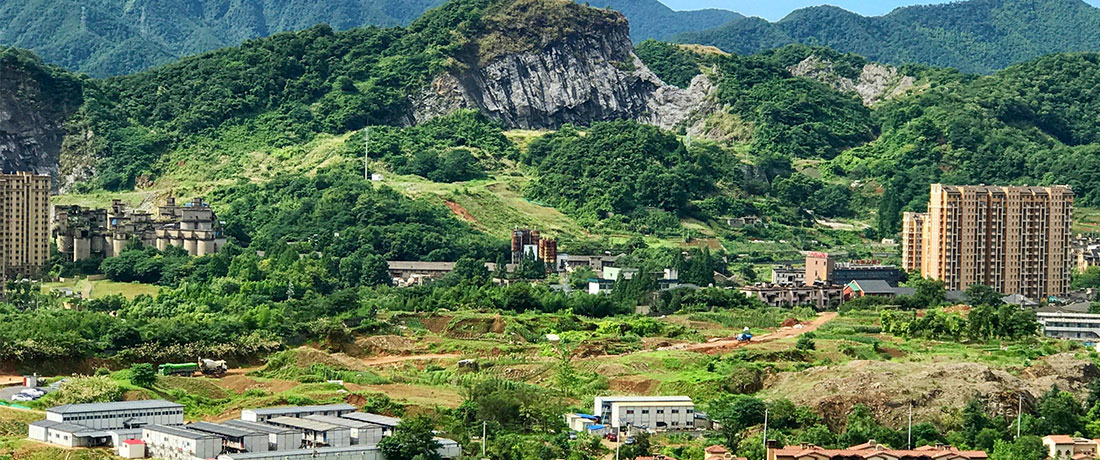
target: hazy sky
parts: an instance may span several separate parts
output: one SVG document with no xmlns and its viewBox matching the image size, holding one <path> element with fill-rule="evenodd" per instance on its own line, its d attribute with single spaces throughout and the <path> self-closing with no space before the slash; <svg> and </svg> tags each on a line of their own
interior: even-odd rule
<svg viewBox="0 0 1100 460">
<path fill-rule="evenodd" d="M 825 4 L 835 5 L 865 15 L 880 15 L 885 14 L 897 7 L 918 4 L 947 3 L 943 0 L 660 0 L 672 8 L 679 10 L 710 8 L 720 8 L 734 11 L 751 16 L 759 16 L 772 21 L 779 20 L 793 10 L 803 7 Z M 1100 0 L 1085 0 L 1090 4 L 1100 7 Z"/>
</svg>

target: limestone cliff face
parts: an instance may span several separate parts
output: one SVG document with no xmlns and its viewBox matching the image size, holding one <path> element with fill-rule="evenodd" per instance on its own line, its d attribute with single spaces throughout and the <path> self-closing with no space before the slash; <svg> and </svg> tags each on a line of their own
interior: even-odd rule
<svg viewBox="0 0 1100 460">
<path fill-rule="evenodd" d="M 66 134 L 65 123 L 79 107 L 81 99 L 80 83 L 71 77 L 52 73 L 26 57 L 0 52 L 0 168 L 3 172 L 28 171 L 57 177 L 60 152 Z"/>
<path fill-rule="evenodd" d="M 412 123 L 419 123 L 465 108 L 474 108 L 502 121 L 507 127 L 527 129 L 555 129 L 567 123 L 586 125 L 598 121 L 617 119 L 632 119 L 666 128 L 674 127 L 686 119 L 712 89 L 706 80 L 685 90 L 665 84 L 635 56 L 627 27 L 623 21 L 609 25 L 603 33 L 569 38 L 532 51 L 501 56 L 483 65 L 465 65 L 463 70 L 453 70 L 434 79 L 430 85 L 412 98 Z"/>
<path fill-rule="evenodd" d="M 899 96 L 915 86 L 915 79 L 911 76 L 900 74 L 895 67 L 872 63 L 866 64 L 857 78 L 847 78 L 838 74 L 832 62 L 822 59 L 815 55 L 812 55 L 788 69 L 793 75 L 816 79 L 839 90 L 858 94 L 866 106 L 870 106 L 880 101 Z"/>
</svg>

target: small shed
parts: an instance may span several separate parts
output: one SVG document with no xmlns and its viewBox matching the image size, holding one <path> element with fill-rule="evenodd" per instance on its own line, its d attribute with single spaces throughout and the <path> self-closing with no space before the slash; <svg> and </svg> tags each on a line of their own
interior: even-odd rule
<svg viewBox="0 0 1100 460">
<path fill-rule="evenodd" d="M 119 446 L 119 456 L 128 459 L 132 459 L 145 458 L 145 445 L 144 441 L 137 439 L 129 439 L 123 441 Z"/>
</svg>

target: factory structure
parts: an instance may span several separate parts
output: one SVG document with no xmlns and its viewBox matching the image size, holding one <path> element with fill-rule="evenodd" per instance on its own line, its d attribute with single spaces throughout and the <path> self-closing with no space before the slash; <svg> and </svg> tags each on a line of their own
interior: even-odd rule
<svg viewBox="0 0 1100 460">
<path fill-rule="evenodd" d="M 557 240 L 550 238 L 543 238 L 537 230 L 522 228 L 517 228 L 512 231 L 511 246 L 511 262 L 516 265 L 526 257 L 531 257 L 543 261 L 549 270 L 553 270 L 556 265 L 558 256 L 557 251 Z"/>
<path fill-rule="evenodd" d="M 77 261 L 95 257 L 114 257 L 121 253 L 130 241 L 138 241 L 144 246 L 165 250 L 170 246 L 182 247 L 191 255 L 196 257 L 217 253 L 227 243 L 221 224 L 210 205 L 198 198 L 178 206 L 174 197 L 169 197 L 164 205 L 159 207 L 157 214 L 129 208 L 119 200 L 114 200 L 109 209 L 92 209 L 75 206 L 56 206 L 54 210 L 54 225 L 53 234 L 59 251 L 71 260 Z"/>
<path fill-rule="evenodd" d="M 117 454 L 125 458 L 159 458 L 175 460 L 198 460 L 203 459 L 234 460 L 257 459 L 300 460 L 323 458 L 329 460 L 384 460 L 378 444 L 384 437 L 392 435 L 400 419 L 357 412 L 355 407 L 347 404 L 284 407 L 244 410 L 240 419 L 221 423 L 199 422 L 184 424 L 183 405 L 163 400 L 135 401 L 65 405 L 47 409 L 47 419 L 29 424 L 28 435 L 31 439 L 71 448 L 84 447 L 114 447 Z M 460 446 L 453 440 L 437 438 L 439 455 L 445 459 L 456 459 L 462 455 Z"/>
</svg>

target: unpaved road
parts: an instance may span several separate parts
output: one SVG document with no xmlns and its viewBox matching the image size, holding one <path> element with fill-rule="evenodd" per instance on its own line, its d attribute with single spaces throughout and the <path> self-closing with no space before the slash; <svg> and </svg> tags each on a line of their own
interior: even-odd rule
<svg viewBox="0 0 1100 460">
<path fill-rule="evenodd" d="M 462 355 L 458 353 L 450 353 L 446 354 L 429 354 L 401 356 L 386 356 L 362 359 L 362 363 L 369 366 L 378 366 L 394 364 L 398 364 L 410 361 L 437 360 L 452 359 L 461 358 Z"/>
<path fill-rule="evenodd" d="M 661 348 L 658 350 L 680 350 L 700 352 L 709 354 L 727 351 L 738 348 L 760 344 L 782 339 L 795 337 L 814 330 L 838 316 L 838 312 L 824 312 L 811 322 L 802 324 L 801 327 L 785 327 L 771 333 L 755 337 L 749 342 L 740 342 L 734 337 L 712 340 L 704 343 L 692 344 L 681 344 Z"/>
</svg>

